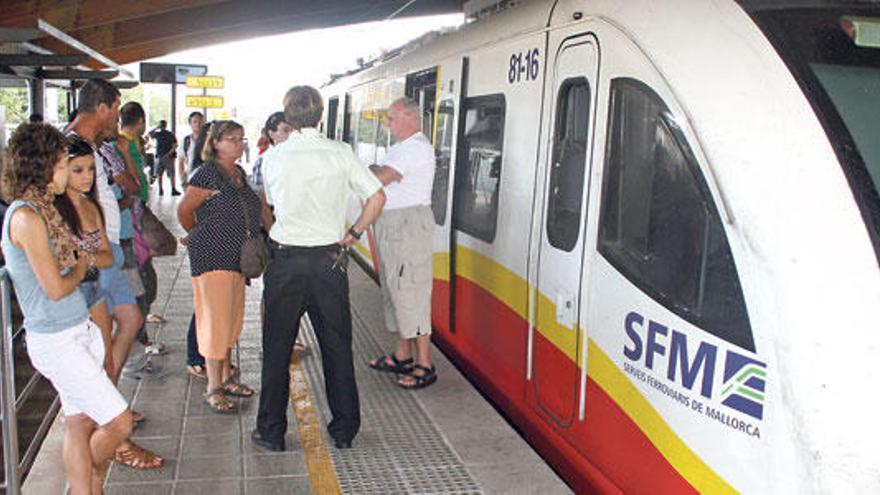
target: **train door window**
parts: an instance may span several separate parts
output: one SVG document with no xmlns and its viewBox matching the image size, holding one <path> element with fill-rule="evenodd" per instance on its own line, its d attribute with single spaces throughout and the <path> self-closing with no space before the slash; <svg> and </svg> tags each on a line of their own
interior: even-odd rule
<svg viewBox="0 0 880 495">
<path fill-rule="evenodd" d="M 346 93 L 345 97 L 344 112 L 343 129 L 342 140 L 350 144 L 352 143 L 351 131 L 352 127 L 352 124 L 351 95 Z"/>
<path fill-rule="evenodd" d="M 331 97 L 328 102 L 326 135 L 330 139 L 336 139 L 336 131 L 338 114 L 339 98 L 337 97 Z"/>
<path fill-rule="evenodd" d="M 462 114 L 464 129 L 462 142 L 459 147 L 456 162 L 456 204 L 453 221 L 458 229 L 486 242 L 492 243 L 496 234 L 498 206 L 502 166 L 505 113 L 505 97 L 501 94 L 467 98 Z"/>
<path fill-rule="evenodd" d="M 590 108 L 590 89 L 586 78 L 574 78 L 564 81 L 560 88 L 557 103 L 555 130 L 552 163 L 549 180 L 547 220 L 547 237 L 550 244 L 563 251 L 571 251 L 575 246 L 579 237 L 589 119 Z"/>
<path fill-rule="evenodd" d="M 434 133 L 437 74 L 437 66 L 432 68 L 413 73 L 407 75 L 405 85 L 405 95 L 409 97 L 419 104 L 422 114 L 422 130 L 426 136 L 430 136 Z"/>
<path fill-rule="evenodd" d="M 452 99 L 446 99 L 439 104 L 436 133 L 434 139 L 436 161 L 433 187 L 432 192 L 432 208 L 436 225 L 443 225 L 446 221 L 448 189 L 453 135 L 455 131 L 454 126 L 454 108 Z"/>
<path fill-rule="evenodd" d="M 376 159 L 376 147 L 377 125 L 376 112 L 371 109 L 365 109 L 359 112 L 355 137 L 356 142 L 355 151 L 357 156 L 365 163 L 375 163 Z"/>
<path fill-rule="evenodd" d="M 676 314 L 718 337 L 753 352 L 754 342 L 737 272 L 717 210 L 690 149 L 680 131 L 669 123 L 667 108 L 658 95 L 644 84 L 633 79 L 613 79 L 611 87 L 612 98 L 605 164 L 598 250 L 617 269 L 642 290 Z"/>
<path fill-rule="evenodd" d="M 387 109 L 377 110 L 376 115 L 377 126 L 376 133 L 376 140 L 375 144 L 376 148 L 376 154 L 375 163 L 380 162 L 384 157 L 389 146 L 390 138 L 390 132 L 388 127 L 387 114 Z"/>
</svg>

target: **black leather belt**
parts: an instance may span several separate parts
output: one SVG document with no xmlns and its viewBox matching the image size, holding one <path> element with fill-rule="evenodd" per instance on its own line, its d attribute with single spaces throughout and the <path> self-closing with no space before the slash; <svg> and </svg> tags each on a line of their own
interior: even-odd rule
<svg viewBox="0 0 880 495">
<path fill-rule="evenodd" d="M 317 252 L 338 251 L 341 249 L 341 245 L 337 243 L 327 245 L 313 246 L 298 246 L 279 243 L 273 240 L 269 240 L 272 251 L 290 252 L 291 253 L 295 252 L 302 253 Z"/>
</svg>

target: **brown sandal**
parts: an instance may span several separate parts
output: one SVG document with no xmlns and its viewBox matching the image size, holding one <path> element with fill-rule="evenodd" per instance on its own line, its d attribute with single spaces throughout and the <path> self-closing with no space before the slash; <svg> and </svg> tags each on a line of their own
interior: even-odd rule
<svg viewBox="0 0 880 495">
<path fill-rule="evenodd" d="M 237 412 L 237 406 L 227 398 L 225 389 L 221 387 L 203 394 L 203 397 L 207 406 L 214 412 L 220 414 L 233 414 Z"/>
<path fill-rule="evenodd" d="M 115 450 L 114 460 L 118 463 L 134 469 L 156 469 L 161 468 L 164 464 L 164 458 L 154 453 L 139 446 L 129 440 L 127 448 Z"/>
<path fill-rule="evenodd" d="M 254 395 L 254 391 L 250 387 L 235 380 L 236 377 L 232 376 L 223 383 L 222 391 L 226 395 L 245 398 L 249 398 Z"/>
</svg>

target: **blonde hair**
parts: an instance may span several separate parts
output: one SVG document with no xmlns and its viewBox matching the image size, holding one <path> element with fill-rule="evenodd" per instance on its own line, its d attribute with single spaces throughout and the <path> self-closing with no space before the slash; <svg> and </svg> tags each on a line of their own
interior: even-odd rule
<svg viewBox="0 0 880 495">
<path fill-rule="evenodd" d="M 223 120 L 211 122 L 204 145 L 201 151 L 201 158 L 206 163 L 214 161 L 216 155 L 216 151 L 214 147 L 214 142 L 223 138 L 226 134 L 240 130 L 244 130 L 243 126 L 232 120 Z"/>
</svg>

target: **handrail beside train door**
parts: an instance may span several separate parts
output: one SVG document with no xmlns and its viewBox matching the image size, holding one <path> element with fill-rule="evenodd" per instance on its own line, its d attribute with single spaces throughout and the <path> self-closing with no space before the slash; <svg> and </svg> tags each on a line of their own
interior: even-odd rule
<svg viewBox="0 0 880 495">
<path fill-rule="evenodd" d="M 449 240 L 450 244 L 449 265 L 449 279 L 450 283 L 449 298 L 449 327 L 450 333 L 455 333 L 456 311 L 456 272 L 457 250 L 457 234 L 456 221 L 458 209 L 458 197 L 457 193 L 461 179 L 458 171 L 462 158 L 460 151 L 461 144 L 464 140 L 466 120 L 465 109 L 465 104 L 467 97 L 469 70 L 469 57 L 462 57 L 461 78 L 459 84 L 458 123 L 455 157 L 455 161 L 450 166 L 452 176 L 450 182 L 452 186 L 452 202 L 450 216 Z"/>
</svg>

